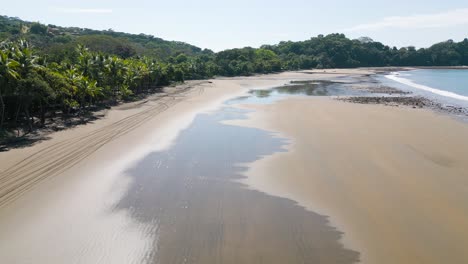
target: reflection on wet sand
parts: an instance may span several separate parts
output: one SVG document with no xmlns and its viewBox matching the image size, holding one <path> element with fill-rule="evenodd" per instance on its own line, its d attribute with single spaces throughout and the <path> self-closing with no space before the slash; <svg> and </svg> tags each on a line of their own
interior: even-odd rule
<svg viewBox="0 0 468 264">
<path fill-rule="evenodd" d="M 290 200 L 276 197 L 249 189 L 238 181 L 246 169 L 243 164 L 250 163 L 266 155 L 284 150 L 287 141 L 274 136 L 263 130 L 227 125 L 220 121 L 244 118 L 245 110 L 227 107 L 214 113 L 199 115 L 190 127 L 181 133 L 175 144 L 166 151 L 152 153 L 126 172 L 134 179 L 132 184 L 126 195 L 118 204 L 116 210 L 128 210 L 135 220 L 151 224 L 154 228 L 148 231 L 154 238 L 154 248 L 147 258 L 149 263 L 356 263 L 360 256 L 357 252 L 344 248 L 340 241 L 342 233 L 328 225 L 327 217 L 306 210 Z"/>
<path fill-rule="evenodd" d="M 364 96 L 369 95 L 369 92 L 355 88 L 351 81 L 347 79 L 342 78 L 338 81 L 330 80 L 301 80 L 291 81 L 286 84 L 268 89 L 254 89 L 249 92 L 249 95 L 240 97 L 236 99 L 226 102 L 228 105 L 241 103 L 242 104 L 267 104 L 275 102 L 279 100 L 285 99 L 293 97 L 314 96 Z"/>
<path fill-rule="evenodd" d="M 319 96 L 341 95 L 346 94 L 351 92 L 347 91 L 341 83 L 330 81 L 319 80 L 317 81 L 292 81 L 288 84 L 270 89 L 260 90 L 252 90 L 251 93 L 260 98 L 272 96 L 277 95 L 296 95 Z"/>
</svg>

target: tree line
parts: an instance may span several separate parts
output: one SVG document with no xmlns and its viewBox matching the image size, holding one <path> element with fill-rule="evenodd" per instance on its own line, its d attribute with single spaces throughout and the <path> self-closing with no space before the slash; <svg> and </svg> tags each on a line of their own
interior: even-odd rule
<svg viewBox="0 0 468 264">
<path fill-rule="evenodd" d="M 66 118 L 83 115 L 91 110 L 96 106 L 131 99 L 139 94 L 151 92 L 171 83 L 192 79 L 203 79 L 215 76 L 236 76 L 316 68 L 342 68 L 380 66 L 449 66 L 468 65 L 468 39 L 456 43 L 450 40 L 425 48 L 404 47 L 400 48 L 386 46 L 369 38 L 351 39 L 342 34 L 319 35 L 308 40 L 296 42 L 288 41 L 273 45 L 265 45 L 259 48 L 244 48 L 227 50 L 216 53 L 209 50 L 204 50 L 185 43 L 165 41 L 148 35 L 135 35 L 110 31 L 101 31 L 73 28 L 65 28 L 37 23 L 32 23 L 0 16 L 0 130 L 25 127 L 28 132 L 36 126 L 42 126 L 48 117 L 59 116 Z"/>
<path fill-rule="evenodd" d="M 311 68 L 342 68 L 365 67 L 396 66 L 453 66 L 468 65 L 468 38 L 460 42 L 455 42 L 451 40 L 435 44 L 428 48 L 402 47 L 403 48 L 391 47 L 375 41 L 367 37 L 363 37 L 358 39 L 349 39 L 343 34 L 331 34 L 326 36 L 320 35 L 305 41 L 293 42 L 292 41 L 282 42 L 276 45 L 265 45 L 261 48 L 270 50 L 279 55 L 283 68 L 291 70 Z"/>
<path fill-rule="evenodd" d="M 22 124 L 27 124 L 28 129 L 32 130 L 34 125 L 44 125 L 46 116 L 51 113 L 61 113 L 63 117 L 83 114 L 96 104 L 128 99 L 137 94 L 150 91 L 173 82 L 183 82 L 185 78 L 196 79 L 212 76 L 212 71 L 206 63 L 200 58 L 189 58 L 182 54 L 173 59 L 172 62 L 165 62 L 146 57 L 135 57 L 124 59 L 114 55 L 91 51 L 81 44 L 76 47 L 76 56 L 60 63 L 47 61 L 45 57 L 38 56 L 26 41 L 11 42 L 7 41 L 0 43 L 0 129 L 6 124 L 12 128 Z"/>
</svg>

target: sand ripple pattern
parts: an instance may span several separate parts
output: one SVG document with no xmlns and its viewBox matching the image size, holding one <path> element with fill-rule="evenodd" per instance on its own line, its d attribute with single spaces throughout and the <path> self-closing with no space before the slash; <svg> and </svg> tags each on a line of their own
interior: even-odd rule
<svg viewBox="0 0 468 264">
<path fill-rule="evenodd" d="M 209 82 L 204 82 L 194 85 L 186 85 L 164 94 L 156 100 L 154 105 L 145 110 L 122 119 L 116 122 L 96 130 L 86 135 L 64 140 L 36 152 L 0 173 L 0 208 L 16 199 L 45 179 L 55 176 L 63 172 L 72 167 L 111 141 L 128 133 L 145 122 L 174 105 L 184 100 L 187 95 L 201 95 L 204 91 L 204 86 Z"/>
</svg>

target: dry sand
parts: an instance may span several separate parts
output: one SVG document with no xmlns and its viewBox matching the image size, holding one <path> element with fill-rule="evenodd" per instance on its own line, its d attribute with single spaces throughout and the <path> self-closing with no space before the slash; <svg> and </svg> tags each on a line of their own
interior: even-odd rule
<svg viewBox="0 0 468 264">
<path fill-rule="evenodd" d="M 245 182 L 255 189 L 294 200 L 313 211 L 330 216 L 332 223 L 345 232 L 344 239 L 345 245 L 361 252 L 362 263 L 398 264 L 431 263 L 468 263 L 468 180 L 468 125 L 444 116 L 438 115 L 429 111 L 376 105 L 363 105 L 341 102 L 327 98 L 309 98 L 305 99 L 288 99 L 274 104 L 246 107 L 255 109 L 248 120 L 230 122 L 240 125 L 265 129 L 276 132 L 281 136 L 292 139 L 288 152 L 275 154 L 252 164 Z"/>
</svg>

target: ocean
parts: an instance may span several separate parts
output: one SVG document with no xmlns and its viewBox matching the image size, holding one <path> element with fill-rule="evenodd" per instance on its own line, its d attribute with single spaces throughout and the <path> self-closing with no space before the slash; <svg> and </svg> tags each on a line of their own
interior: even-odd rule
<svg viewBox="0 0 468 264">
<path fill-rule="evenodd" d="M 420 69 L 416 70 L 394 72 L 384 76 L 379 77 L 380 81 L 386 85 L 398 88 L 402 90 L 411 92 L 416 95 L 420 95 L 446 105 L 453 105 L 457 106 L 468 107 L 468 69 Z"/>
</svg>

